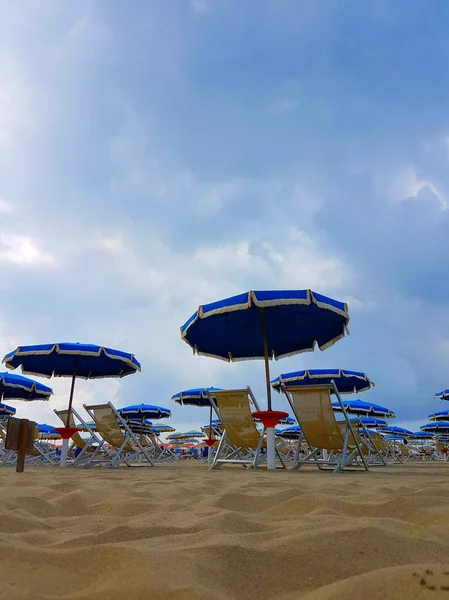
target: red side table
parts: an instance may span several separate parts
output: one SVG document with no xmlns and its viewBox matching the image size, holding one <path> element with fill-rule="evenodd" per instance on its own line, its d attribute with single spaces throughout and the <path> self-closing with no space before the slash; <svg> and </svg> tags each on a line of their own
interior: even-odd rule
<svg viewBox="0 0 449 600">
<path fill-rule="evenodd" d="M 275 456 L 275 447 L 274 428 L 282 418 L 288 417 L 288 413 L 281 411 L 270 411 L 256 411 L 252 413 L 253 417 L 260 420 L 266 429 L 267 439 L 267 467 L 270 471 L 276 469 Z"/>
<path fill-rule="evenodd" d="M 54 429 L 56 430 L 62 439 L 62 447 L 60 463 L 60 467 L 63 468 L 66 466 L 67 455 L 68 451 L 68 444 L 69 440 L 76 432 L 80 430 L 78 427 L 55 427 Z"/>
</svg>

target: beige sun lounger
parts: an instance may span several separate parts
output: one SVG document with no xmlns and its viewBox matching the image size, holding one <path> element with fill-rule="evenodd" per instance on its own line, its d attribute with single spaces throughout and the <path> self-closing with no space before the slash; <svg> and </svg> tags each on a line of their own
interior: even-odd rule
<svg viewBox="0 0 449 600">
<path fill-rule="evenodd" d="M 124 462 L 129 467 L 131 462 L 138 461 L 143 458 L 150 466 L 153 466 L 148 446 L 144 447 L 136 435 L 131 430 L 127 423 L 119 414 L 111 403 L 97 405 L 83 405 L 86 411 L 95 423 L 98 432 L 106 442 L 112 446 L 115 450 L 111 456 L 111 466 L 117 466 Z M 88 464 L 93 463 L 97 454 L 96 450 L 90 459 Z"/>
<path fill-rule="evenodd" d="M 72 447 L 78 448 L 80 452 L 73 461 L 73 465 L 78 465 L 87 459 L 89 454 L 96 452 L 98 458 L 100 452 L 110 454 L 104 445 L 104 441 L 97 436 L 94 431 L 82 418 L 72 406 L 70 417 L 69 427 L 78 427 L 89 434 L 89 440 L 84 439 L 79 432 L 76 432 L 72 435 L 71 440 L 73 445 Z M 54 410 L 54 413 L 58 416 L 65 426 L 67 422 L 68 410 Z M 80 425 L 75 422 L 75 417 L 79 421 Z M 93 447 L 93 444 L 97 444 L 97 447 Z"/>
<path fill-rule="evenodd" d="M 256 426 L 250 408 L 251 403 L 256 411 L 260 409 L 250 387 L 245 389 L 214 391 L 212 396 L 208 394 L 211 403 L 220 418 L 222 430 L 222 435 L 211 468 L 215 468 L 225 464 L 241 464 L 248 467 L 257 467 L 265 458 L 261 451 L 266 445 L 264 438 L 265 428 L 259 431 Z M 285 466 L 278 450 L 275 449 L 284 469 Z"/>
<path fill-rule="evenodd" d="M 359 459 L 363 470 L 369 470 L 360 442 L 360 437 L 356 434 L 344 409 L 335 386 L 333 390 L 339 399 L 345 419 L 345 425 L 343 429 L 336 420 L 330 397 L 330 390 L 329 386 L 311 386 L 282 388 L 301 428 L 301 435 L 298 442 L 293 468 L 297 471 L 303 464 L 316 464 L 317 468 L 325 469 L 333 466 L 333 472 L 339 472 L 350 467 L 360 467 Z M 304 437 L 312 450 L 306 457 L 299 459 L 299 451 Z M 325 449 L 329 454 L 329 458 L 319 458 L 318 454 Z"/>
</svg>

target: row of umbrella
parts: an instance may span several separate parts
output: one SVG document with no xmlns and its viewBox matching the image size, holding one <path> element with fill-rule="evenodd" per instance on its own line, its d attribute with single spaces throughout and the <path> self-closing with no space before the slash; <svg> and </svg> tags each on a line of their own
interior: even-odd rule
<svg viewBox="0 0 449 600">
<path fill-rule="evenodd" d="M 275 468 L 274 435 L 274 424 L 289 417 L 286 412 L 272 410 L 272 389 L 281 391 L 284 384 L 306 385 L 308 381 L 320 379 L 323 383 L 338 379 L 343 393 L 369 389 L 372 384 L 363 373 L 337 370 L 321 373 L 308 371 L 294 377 L 296 383 L 292 382 L 291 374 L 281 375 L 278 380 L 270 381 L 269 361 L 316 349 L 325 350 L 344 337 L 348 330 L 349 314 L 347 304 L 309 290 L 251 291 L 208 304 L 201 305 L 180 329 L 182 338 L 192 349 L 194 354 L 203 355 L 231 362 L 252 359 L 264 359 L 267 409 L 254 415 L 267 425 L 267 442 L 268 468 Z M 76 378 L 91 379 L 109 377 L 123 377 L 141 371 L 141 366 L 133 354 L 90 344 L 59 343 L 19 347 L 5 356 L 3 363 L 9 369 L 21 368 L 23 373 L 48 377 L 71 377 L 71 383 L 68 406 L 69 412 L 65 428 L 58 428 L 63 438 L 70 435 L 69 422 Z M 189 398 L 181 393 L 179 400 L 184 405 Z M 140 411 L 140 418 L 152 418 L 147 415 Z"/>
</svg>

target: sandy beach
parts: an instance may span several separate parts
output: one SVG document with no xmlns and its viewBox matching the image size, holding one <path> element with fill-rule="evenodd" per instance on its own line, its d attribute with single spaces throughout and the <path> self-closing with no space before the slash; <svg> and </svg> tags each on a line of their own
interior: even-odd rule
<svg viewBox="0 0 449 600">
<path fill-rule="evenodd" d="M 142 468 L 103 469 L 95 471 L 29 467 L 20 476 L 11 469 L 0 470 L 1 516 L 0 562 L 1 578 L 0 598 L 9 599 L 147 599 L 297 599 L 317 600 L 369 598 L 449 598 L 449 464 L 392 465 L 366 474 L 346 473 L 338 476 L 309 469 L 300 472 L 255 470 L 247 472 L 235 466 L 210 472 L 204 464 L 181 464 Z"/>
</svg>

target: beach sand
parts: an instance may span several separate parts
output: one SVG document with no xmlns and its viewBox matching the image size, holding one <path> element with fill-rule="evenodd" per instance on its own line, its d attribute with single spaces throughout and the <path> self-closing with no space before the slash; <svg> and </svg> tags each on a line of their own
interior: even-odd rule
<svg viewBox="0 0 449 600">
<path fill-rule="evenodd" d="M 159 599 L 240 599 L 317 600 L 387 598 L 449 598 L 449 463 L 393 465 L 366 473 L 329 474 L 309 468 L 297 472 L 256 470 L 246 471 L 239 467 L 226 467 L 210 472 L 205 464 L 184 464 L 93 470 L 27 467 L 23 475 L 6 468 L 0 469 L 0 599 L 106 599 L 110 600 Z"/>
</svg>

